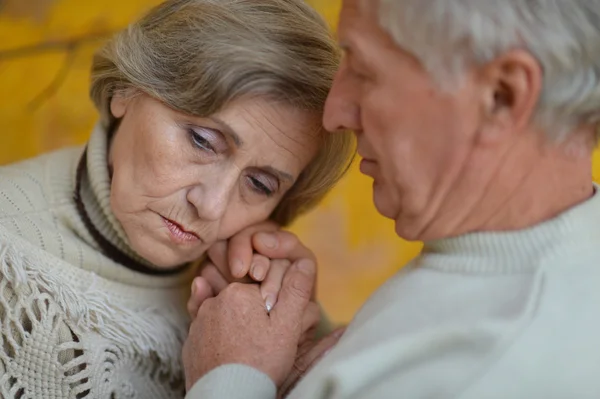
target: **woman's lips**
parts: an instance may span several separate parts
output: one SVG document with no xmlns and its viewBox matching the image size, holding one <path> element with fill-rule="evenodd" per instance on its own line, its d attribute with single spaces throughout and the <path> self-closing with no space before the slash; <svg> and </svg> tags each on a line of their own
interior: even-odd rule
<svg viewBox="0 0 600 399">
<path fill-rule="evenodd" d="M 175 242 L 182 243 L 190 243 L 195 242 L 201 239 L 194 233 L 186 231 L 177 223 L 169 219 L 165 218 L 161 216 L 164 222 L 170 233 L 171 237 Z"/>
</svg>

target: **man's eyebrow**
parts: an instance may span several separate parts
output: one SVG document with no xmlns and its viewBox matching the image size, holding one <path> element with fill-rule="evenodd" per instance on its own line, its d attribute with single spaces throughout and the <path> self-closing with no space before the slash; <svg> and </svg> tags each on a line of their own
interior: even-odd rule
<svg viewBox="0 0 600 399">
<path fill-rule="evenodd" d="M 231 126 L 224 121 L 219 118 L 215 116 L 211 116 L 207 118 L 217 125 L 218 125 L 221 132 L 226 135 L 234 142 L 237 147 L 242 147 L 244 144 L 240 137 Z"/>
</svg>

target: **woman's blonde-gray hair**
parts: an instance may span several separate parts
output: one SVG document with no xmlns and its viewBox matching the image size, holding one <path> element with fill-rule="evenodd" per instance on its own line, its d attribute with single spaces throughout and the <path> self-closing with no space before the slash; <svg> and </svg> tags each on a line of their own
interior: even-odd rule
<svg viewBox="0 0 600 399">
<path fill-rule="evenodd" d="M 401 47 L 414 54 L 435 78 L 442 82 L 451 81 L 470 64 L 483 64 L 490 61 L 505 51 L 516 48 L 526 49 L 537 58 L 543 70 L 543 88 L 536 115 L 536 120 L 552 139 L 560 140 L 577 125 L 600 123 L 600 1 L 581 0 L 379 0 L 379 21 Z"/>
<path fill-rule="evenodd" d="M 143 18 L 118 34 L 94 56 L 91 78 L 91 96 L 101 115 L 101 121 L 107 128 L 115 122 L 109 107 L 112 96 L 117 92 L 130 89 L 140 90 L 179 111 L 204 118 L 215 113 L 236 99 L 248 96 L 257 96 L 313 112 L 318 119 L 322 116 L 325 101 L 339 63 L 339 52 L 326 24 L 318 14 L 301 0 L 168 0 L 153 9 Z M 327 134 L 322 130 L 319 136 L 322 142 L 319 152 L 281 202 L 272 215 L 272 219 L 281 224 L 288 224 L 298 215 L 316 205 L 340 178 L 347 169 L 354 153 L 353 137 L 349 134 Z"/>
</svg>

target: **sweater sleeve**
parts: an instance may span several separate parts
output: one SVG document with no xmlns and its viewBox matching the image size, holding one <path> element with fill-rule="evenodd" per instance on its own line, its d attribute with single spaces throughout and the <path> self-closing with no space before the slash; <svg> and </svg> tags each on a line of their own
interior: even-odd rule
<svg viewBox="0 0 600 399">
<path fill-rule="evenodd" d="M 249 366 L 238 364 L 230 364 L 216 368 L 197 381 L 187 394 L 185 399 L 275 399 L 277 394 L 277 388 L 271 379 L 265 374 Z"/>
</svg>

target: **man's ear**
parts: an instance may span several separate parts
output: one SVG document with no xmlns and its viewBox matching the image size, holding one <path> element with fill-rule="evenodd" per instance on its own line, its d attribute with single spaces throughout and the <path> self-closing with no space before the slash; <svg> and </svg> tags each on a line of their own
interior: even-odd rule
<svg viewBox="0 0 600 399">
<path fill-rule="evenodd" d="M 115 119 L 121 119 L 125 115 L 133 97 L 132 90 L 125 89 L 127 90 L 118 90 L 112 97 L 110 101 L 110 111 L 112 115 Z"/>
<path fill-rule="evenodd" d="M 543 73 L 541 66 L 535 57 L 525 50 L 510 50 L 480 68 L 478 75 L 478 81 L 482 88 L 482 109 L 484 124 L 479 139 L 483 141 L 498 141 L 520 132 L 530 124 L 540 96 L 542 87 Z"/>
</svg>

